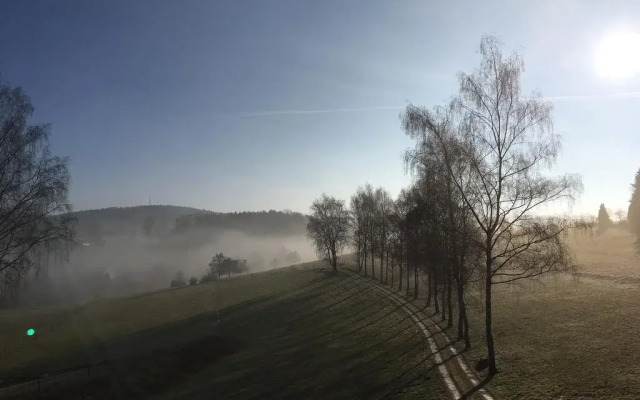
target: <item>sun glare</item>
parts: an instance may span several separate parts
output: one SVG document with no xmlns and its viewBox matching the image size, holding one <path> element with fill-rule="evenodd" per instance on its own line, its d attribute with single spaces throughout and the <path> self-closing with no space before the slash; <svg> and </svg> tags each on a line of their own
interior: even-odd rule
<svg viewBox="0 0 640 400">
<path fill-rule="evenodd" d="M 596 48 L 595 53 L 595 68 L 598 74 L 606 78 L 614 80 L 619 80 L 632 77 L 640 72 L 640 34 L 628 31 L 612 33 L 603 38 Z"/>
</svg>

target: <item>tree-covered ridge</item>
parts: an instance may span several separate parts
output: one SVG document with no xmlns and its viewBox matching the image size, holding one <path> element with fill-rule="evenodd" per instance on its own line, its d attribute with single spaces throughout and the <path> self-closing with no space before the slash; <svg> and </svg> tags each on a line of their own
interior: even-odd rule
<svg viewBox="0 0 640 400">
<path fill-rule="evenodd" d="M 176 219 L 183 215 L 210 212 L 189 207 L 165 205 L 145 205 L 130 207 L 111 207 L 102 209 L 78 211 L 70 214 L 77 219 L 76 233 L 78 237 L 93 241 L 112 236 L 134 235 L 160 236 L 168 234 L 173 228 Z"/>
<path fill-rule="evenodd" d="M 140 236 L 157 237 L 178 236 L 192 233 L 215 232 L 232 230 L 253 236 L 276 235 L 301 235 L 305 234 L 306 216 L 300 213 L 288 211 L 262 211 L 223 213 L 187 207 L 164 205 L 147 205 L 130 207 L 115 207 L 93 210 L 87 210 L 70 213 L 77 221 L 76 231 L 78 239 L 93 242 L 98 242 L 108 237 L 121 236 Z"/>
<path fill-rule="evenodd" d="M 307 217 L 301 213 L 286 211 L 271 211 L 247 212 L 221 213 L 214 212 L 204 213 L 197 213 L 184 215 L 176 219 L 173 234 L 179 234 L 194 230 L 205 230 L 209 229 L 224 230 L 235 230 L 250 235 L 305 235 L 306 229 Z"/>
</svg>

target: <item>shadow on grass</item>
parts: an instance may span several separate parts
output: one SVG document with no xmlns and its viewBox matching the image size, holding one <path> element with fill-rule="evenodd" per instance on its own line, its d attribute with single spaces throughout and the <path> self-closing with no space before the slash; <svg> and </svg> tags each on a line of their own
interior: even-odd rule
<svg viewBox="0 0 640 400">
<path fill-rule="evenodd" d="M 371 289 L 349 276 L 327 272 L 323 276 L 297 288 L 246 301 L 215 312 L 211 312 L 88 347 L 68 360 L 86 364 L 108 360 L 109 365 L 91 372 L 91 378 L 79 379 L 64 392 L 64 398 L 71 400 L 88 395 L 95 399 L 120 398 L 141 398 L 156 393 L 163 393 L 166 398 L 227 398 L 250 399 L 278 398 L 282 399 L 317 398 L 346 399 L 379 397 L 401 385 L 415 374 L 428 373 L 425 364 L 433 355 L 417 360 L 428 348 L 424 336 L 411 319 L 398 305 L 380 297 Z M 34 370 L 39 374 L 61 364 L 61 360 L 52 360 L 50 364 L 40 366 Z M 198 360 L 189 365 L 188 359 Z"/>
<path fill-rule="evenodd" d="M 490 375 L 486 377 L 481 381 L 480 381 L 478 385 L 474 387 L 470 390 L 466 392 L 461 395 L 460 399 L 466 399 L 470 398 L 481 389 L 484 388 L 492 379 L 493 377 L 494 376 Z"/>
<path fill-rule="evenodd" d="M 171 324 L 145 329 L 126 336 L 94 343 L 75 352 L 64 356 L 48 359 L 23 367 L 14 369 L 7 373 L 0 375 L 0 388 L 38 379 L 45 375 L 49 377 L 79 369 L 83 369 L 95 365 L 101 365 L 117 359 L 130 357 L 139 352 L 140 344 L 145 344 L 144 349 L 152 353 L 159 348 L 170 346 L 165 338 L 179 338 L 185 329 L 193 333 L 202 331 L 198 328 L 204 323 L 208 329 L 213 322 L 217 324 L 218 320 L 232 314 L 245 312 L 256 306 L 264 304 L 282 297 L 309 290 L 314 287 L 321 288 L 327 285 L 327 280 L 336 275 L 322 271 L 313 271 L 317 273 L 321 273 L 323 276 L 296 288 L 244 301 L 217 311 L 200 314 Z"/>
<path fill-rule="evenodd" d="M 390 382 L 386 385 L 393 385 L 392 389 L 387 392 L 381 399 L 391 398 L 401 392 L 418 379 L 422 378 L 440 366 L 446 363 L 450 360 L 454 358 L 454 356 L 450 356 L 444 359 L 439 363 L 434 363 L 424 370 L 418 371 L 419 367 L 423 365 L 434 357 L 434 354 L 430 354 L 416 362 L 397 376 Z"/>
</svg>

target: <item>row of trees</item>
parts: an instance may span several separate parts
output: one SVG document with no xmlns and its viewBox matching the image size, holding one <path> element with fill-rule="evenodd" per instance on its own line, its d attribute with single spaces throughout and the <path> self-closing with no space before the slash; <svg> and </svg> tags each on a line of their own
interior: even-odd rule
<svg viewBox="0 0 640 400">
<path fill-rule="evenodd" d="M 219 280 L 221 276 L 226 275 L 230 278 L 232 274 L 240 274 L 250 271 L 246 260 L 242 259 L 237 259 L 226 256 L 221 252 L 213 256 L 211 261 L 208 266 L 210 266 L 205 276 L 211 280 Z M 211 278 L 215 277 L 215 279 Z"/>
<path fill-rule="evenodd" d="M 246 273 L 250 270 L 246 259 L 237 259 L 226 256 L 221 252 L 214 255 L 208 265 L 208 270 L 200 280 L 194 277 L 189 278 L 188 284 L 193 286 L 198 283 L 206 283 L 220 280 L 222 276 L 226 275 L 229 279 L 233 275 L 237 275 Z M 187 286 L 186 277 L 182 271 L 178 271 L 170 283 L 171 288 Z"/>
<path fill-rule="evenodd" d="M 386 190 L 365 185 L 352 196 L 349 210 L 343 201 L 324 195 L 312 204 L 308 232 L 320 254 L 329 260 L 335 271 L 340 248 L 353 246 L 359 272 L 393 285 L 397 270 L 399 289 L 418 296 L 420 276 L 426 279 L 427 300 L 451 327 L 457 314 L 458 339 L 470 346 L 468 322 L 467 289 L 472 283 L 481 288 L 484 299 L 485 334 L 489 374 L 497 373 L 493 332 L 493 287 L 497 285 L 547 274 L 572 271 L 575 267 L 567 247 L 561 238 L 570 228 L 589 229 L 590 223 L 559 217 L 545 217 L 539 211 L 542 206 L 562 200 L 572 201 L 582 188 L 580 177 L 575 175 L 550 177 L 544 171 L 555 162 L 560 148 L 560 138 L 552 131 L 552 106 L 535 93 L 526 98 L 521 95 L 520 84 L 523 62 L 518 54 L 503 56 L 498 41 L 492 37 L 483 37 L 480 48 L 481 64 L 472 74 L 459 74 L 460 92 L 446 105 L 431 109 L 410 105 L 401 116 L 404 131 L 415 143 L 405 154 L 405 162 L 415 179 L 411 186 L 403 190 L 395 200 Z M 410 275 L 414 277 L 414 287 L 409 289 Z"/>
</svg>

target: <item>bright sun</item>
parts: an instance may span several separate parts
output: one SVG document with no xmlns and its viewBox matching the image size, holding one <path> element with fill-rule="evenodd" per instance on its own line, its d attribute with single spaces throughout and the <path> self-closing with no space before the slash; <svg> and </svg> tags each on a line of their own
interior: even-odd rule
<svg viewBox="0 0 640 400">
<path fill-rule="evenodd" d="M 621 31 L 606 36 L 598 45 L 595 50 L 595 65 L 596 71 L 602 76 L 614 80 L 618 80 L 632 77 L 640 72 L 640 34 L 628 31 Z"/>
</svg>

